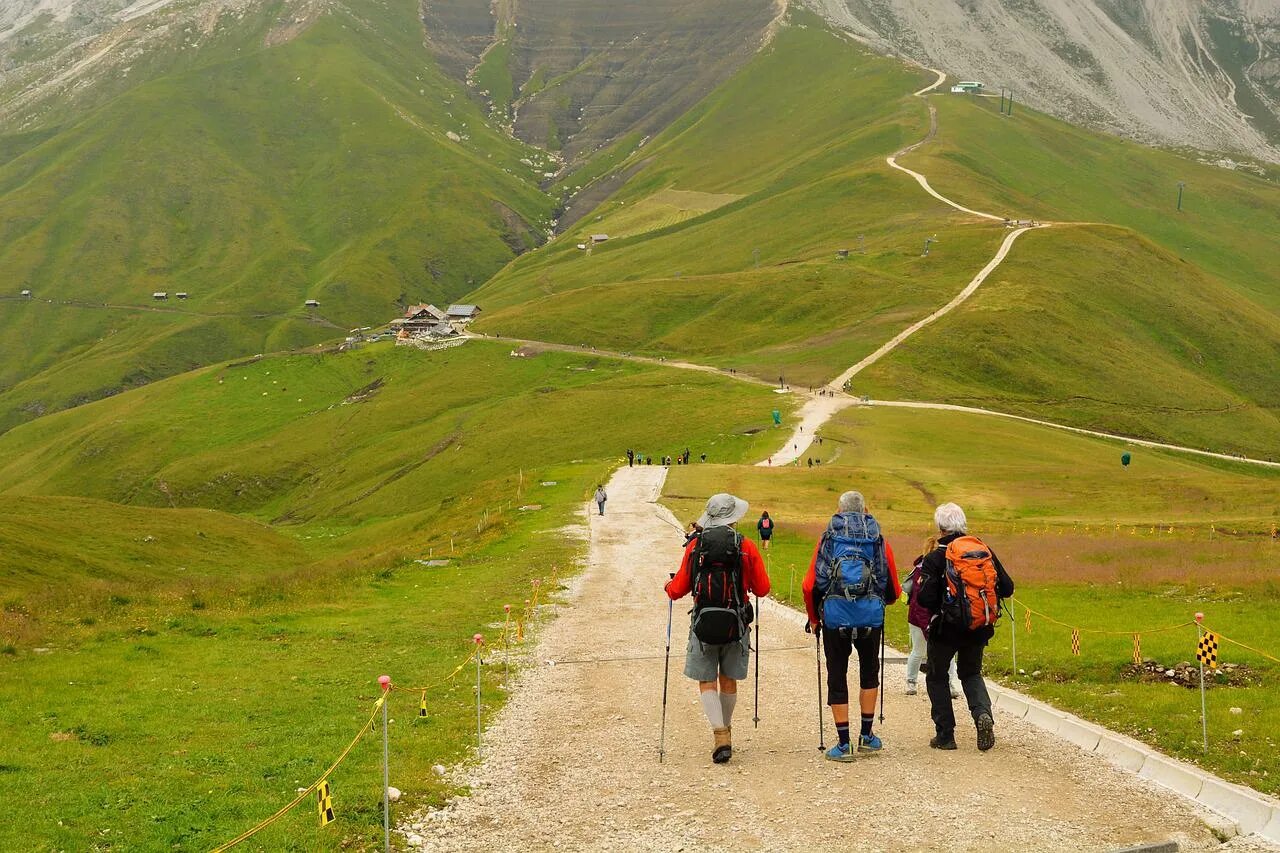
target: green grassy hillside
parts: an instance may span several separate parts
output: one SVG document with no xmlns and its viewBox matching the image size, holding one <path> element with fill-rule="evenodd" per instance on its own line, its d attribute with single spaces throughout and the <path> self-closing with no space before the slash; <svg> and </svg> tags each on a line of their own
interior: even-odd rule
<svg viewBox="0 0 1280 853">
<path fill-rule="evenodd" d="M 1275 456 L 1280 428 L 1280 379 L 1272 367 L 1280 361 L 1280 318 L 1192 264 L 1181 261 L 1125 228 L 1069 227 L 1024 236 L 1000 270 L 963 306 L 924 330 L 854 380 L 855 391 L 884 399 L 944 401 L 1044 417 L 1059 422 L 1252 456 Z"/>
<path fill-rule="evenodd" d="M 1004 229 L 975 221 L 932 200 L 909 177 L 886 167 L 884 156 L 926 135 L 926 104 L 911 96 L 917 76 L 863 52 L 800 15 L 757 59 L 661 136 L 621 160 L 616 173 L 630 175 L 618 191 L 554 243 L 511 264 L 471 296 L 489 309 L 482 327 L 510 335 L 685 357 L 803 385 L 824 383 L 957 293 L 992 256 Z M 1280 383 L 1266 368 L 1280 351 L 1275 296 L 1280 290 L 1274 245 L 1257 236 L 1280 227 L 1280 191 L 1273 182 L 1072 128 L 1026 111 L 1004 120 L 987 100 L 933 95 L 939 110 L 939 136 L 903 159 L 962 204 L 1015 216 L 1112 223 L 1116 230 L 1065 228 L 1023 238 L 975 299 L 861 376 L 854 390 L 889 399 L 952 400 L 1233 452 L 1273 451 Z M 1181 218 L 1172 211 L 1178 178 L 1202 188 Z M 668 210 L 674 197 L 715 198 L 705 212 Z M 610 241 L 579 251 L 592 233 L 610 234 Z M 923 240 L 937 236 L 928 258 L 920 257 Z"/>
<path fill-rule="evenodd" d="M 334 6 L 294 38 L 265 48 L 261 21 L 254 16 L 210 48 L 204 62 L 184 60 L 40 136 L 23 135 L 0 168 L 0 262 L 6 270 L 6 297 L 28 288 L 45 305 L 0 300 L 0 348 L 24 356 L 6 361 L 0 375 L 0 430 L 26 418 L 226 357 L 287 349 L 340 335 L 354 326 L 387 321 L 407 302 L 456 298 L 541 239 L 552 203 L 536 187 L 524 147 L 490 126 L 458 86 L 438 72 L 421 41 L 414 3 Z M 156 290 L 170 292 L 169 312 L 148 313 Z M 304 310 L 305 299 L 319 299 L 319 309 Z M 192 295 L 180 304 L 171 295 L 179 290 Z"/>
<path fill-rule="evenodd" d="M 500 343 L 473 342 L 437 353 L 381 344 L 350 352 L 275 357 L 207 368 L 36 420 L 0 435 L 0 719 L 7 733 L 0 755 L 12 819 L 0 826 L 0 846 L 78 849 L 121 837 L 132 848 L 212 848 L 270 814 L 318 776 L 366 719 L 380 673 L 403 685 L 431 684 L 428 719 L 416 718 L 419 694 L 393 696 L 392 746 L 403 809 L 441 801 L 455 792 L 430 766 L 460 760 L 473 745 L 475 710 L 468 687 L 439 683 L 466 656 L 473 631 L 495 636 L 503 602 L 520 609 L 534 579 L 569 574 L 581 542 L 564 530 L 628 446 L 652 456 L 690 449 L 724 463 L 764 456 L 775 438 L 769 411 L 787 403 L 767 389 L 706 374 L 555 352 L 516 358 Z M 257 839 L 263 850 L 335 850 L 372 844 L 379 832 L 377 750 L 366 740 L 332 779 L 341 823 L 321 832 L 309 802 Z M 500 666 L 485 674 L 486 717 L 500 705 Z M 449 560 L 445 567 L 412 562 L 435 557 Z"/>
<path fill-rule="evenodd" d="M 707 375 L 555 352 L 515 359 L 501 343 L 474 342 L 435 354 L 383 344 L 348 353 L 304 354 L 209 368 L 29 423 L 0 437 L 0 482 L 9 494 L 73 495 L 135 506 L 198 507 L 240 513 L 312 536 L 341 537 L 328 550 L 369 543 L 382 547 L 441 548 L 475 522 L 478 497 L 494 487 L 513 500 L 522 469 L 531 482 L 541 468 L 577 459 L 617 459 L 629 447 L 659 456 L 688 445 L 716 460 L 766 454 L 770 437 L 746 433 L 765 424 L 780 401 L 769 390 Z M 655 398 L 662 401 L 663 418 L 650 417 Z"/>
<path fill-rule="evenodd" d="M 1280 313 L 1280 253 L 1268 235 L 1280 232 L 1280 176 L 1273 167 L 1265 177 L 1204 164 L 1179 155 L 1084 130 L 1018 106 L 1011 118 L 999 115 L 999 99 L 938 95 L 931 97 L 940 114 L 938 139 L 903 159 L 904 164 L 929 175 L 934 188 L 979 209 L 1009 210 L 1023 216 L 1066 221 L 1099 221 L 1133 228 L 1183 262 L 1195 265 L 1273 312 Z M 1177 211 L 1178 182 L 1184 182 L 1183 210 Z"/>
</svg>

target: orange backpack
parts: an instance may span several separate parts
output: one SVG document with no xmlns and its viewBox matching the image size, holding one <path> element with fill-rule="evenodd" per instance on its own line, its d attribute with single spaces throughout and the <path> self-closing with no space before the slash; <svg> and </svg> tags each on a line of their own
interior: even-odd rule
<svg viewBox="0 0 1280 853">
<path fill-rule="evenodd" d="M 978 537 L 960 536 L 946 546 L 946 570 L 945 574 L 947 594 L 943 609 L 943 616 L 946 621 L 972 630 L 995 625 L 999 616 L 1000 606 L 996 588 L 998 575 L 991 550 Z"/>
</svg>

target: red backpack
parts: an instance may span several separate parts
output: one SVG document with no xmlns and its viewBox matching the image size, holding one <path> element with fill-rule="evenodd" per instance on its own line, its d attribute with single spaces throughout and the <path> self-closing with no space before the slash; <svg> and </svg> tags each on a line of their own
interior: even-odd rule
<svg viewBox="0 0 1280 853">
<path fill-rule="evenodd" d="M 1000 603 L 996 590 L 998 574 L 992 552 L 980 539 L 970 536 L 959 536 L 946 546 L 946 597 L 941 614 L 948 623 L 972 630 L 995 625 L 999 617 Z"/>
</svg>

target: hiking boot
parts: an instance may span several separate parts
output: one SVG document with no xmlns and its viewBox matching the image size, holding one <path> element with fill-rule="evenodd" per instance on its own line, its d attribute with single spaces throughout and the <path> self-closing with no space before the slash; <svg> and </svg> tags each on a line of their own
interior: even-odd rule
<svg viewBox="0 0 1280 853">
<path fill-rule="evenodd" d="M 956 750 L 957 746 L 953 734 L 943 735 L 934 735 L 929 742 L 929 746 L 934 749 L 945 750 Z"/>
<path fill-rule="evenodd" d="M 917 695 L 918 691 L 917 688 L 917 684 L 914 682 L 907 682 L 905 690 L 905 694 L 910 696 Z"/>
<path fill-rule="evenodd" d="M 728 727 L 713 729 L 714 745 L 712 756 L 713 762 L 719 764 L 727 763 L 730 759 L 732 755 L 731 735 Z"/>
<path fill-rule="evenodd" d="M 856 760 L 852 750 L 851 744 L 835 744 L 824 753 L 826 759 L 839 762 L 851 762 Z"/>
<path fill-rule="evenodd" d="M 980 751 L 988 751 L 995 745 L 994 722 L 992 717 L 989 713 L 983 712 L 976 718 L 977 738 L 977 746 Z"/>
<path fill-rule="evenodd" d="M 868 735 L 860 735 L 857 749 L 860 752 L 879 752 L 883 747 L 881 739 L 873 734 Z"/>
</svg>

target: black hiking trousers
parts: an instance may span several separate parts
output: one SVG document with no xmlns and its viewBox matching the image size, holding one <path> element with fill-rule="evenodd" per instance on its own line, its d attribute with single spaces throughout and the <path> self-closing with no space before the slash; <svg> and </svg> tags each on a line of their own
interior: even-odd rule
<svg viewBox="0 0 1280 853">
<path fill-rule="evenodd" d="M 948 674 L 952 659 L 956 659 L 959 679 L 972 716 L 975 721 L 983 713 L 992 714 L 991 702 L 982 674 L 982 664 L 986 639 L 973 639 L 961 645 L 930 637 L 927 644 L 928 670 L 926 685 L 931 705 L 931 714 L 937 734 L 944 739 L 953 736 L 956 722 L 949 685 Z"/>
</svg>

